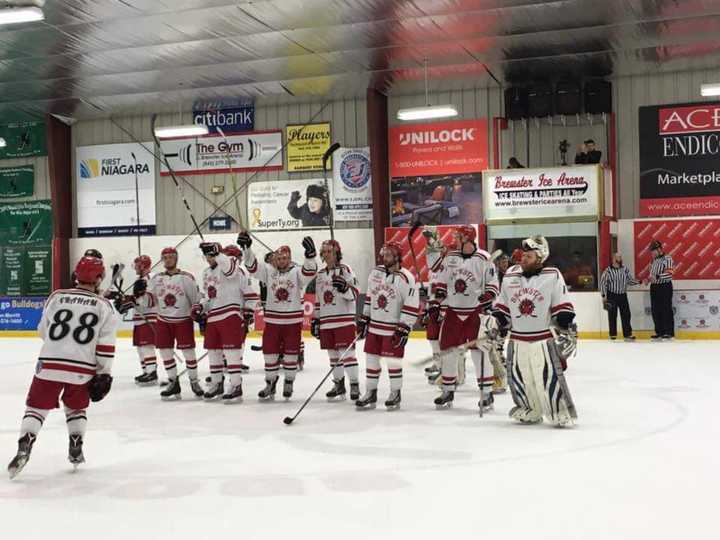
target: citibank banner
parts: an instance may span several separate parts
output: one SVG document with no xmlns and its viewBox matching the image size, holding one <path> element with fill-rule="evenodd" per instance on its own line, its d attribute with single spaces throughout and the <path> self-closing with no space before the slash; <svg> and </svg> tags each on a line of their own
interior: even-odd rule
<svg viewBox="0 0 720 540">
<path fill-rule="evenodd" d="M 720 214 L 720 103 L 695 103 L 689 104 L 640 107 L 639 112 L 640 186 L 640 216 L 674 216 Z"/>
<path fill-rule="evenodd" d="M 585 165 L 549 168 L 493 170 L 483 172 L 484 214 L 488 223 L 495 223 L 551 219 L 558 221 L 596 220 L 600 216 L 603 190 L 601 180 L 601 168 L 597 165 Z"/>
<path fill-rule="evenodd" d="M 394 178 L 403 177 L 473 173 L 485 170 L 488 166 L 488 138 L 487 119 L 479 119 L 390 127 L 389 134 L 390 175 Z"/>
<path fill-rule="evenodd" d="M 152 142 L 77 147 L 76 152 L 77 207 L 78 235 L 82 237 L 93 236 L 124 236 L 140 234 L 152 236 L 156 232 L 155 179 L 154 157 L 145 148 L 155 148 Z M 136 181 L 137 180 L 139 197 L 136 197 Z"/>
</svg>

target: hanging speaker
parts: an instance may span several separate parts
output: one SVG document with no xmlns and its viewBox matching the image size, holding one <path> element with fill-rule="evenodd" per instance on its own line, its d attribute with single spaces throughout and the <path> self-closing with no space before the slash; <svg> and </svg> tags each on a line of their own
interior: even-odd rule
<svg viewBox="0 0 720 540">
<path fill-rule="evenodd" d="M 527 89 L 520 87 L 511 87 L 506 89 L 504 94 L 505 104 L 505 118 L 512 120 L 516 120 L 526 118 L 528 112 Z"/>
<path fill-rule="evenodd" d="M 531 87 L 528 92 L 528 113 L 530 117 L 542 117 L 551 116 L 553 113 L 553 89 L 551 84 L 538 84 Z"/>
<path fill-rule="evenodd" d="M 609 81 L 599 80 L 590 80 L 585 83 L 584 95 L 585 107 L 585 112 L 592 114 L 612 113 L 612 86 Z"/>
<path fill-rule="evenodd" d="M 581 102 L 581 88 L 579 83 L 561 81 L 556 84 L 554 96 L 554 109 L 556 114 L 563 115 L 574 115 L 578 114 L 582 111 Z"/>
</svg>

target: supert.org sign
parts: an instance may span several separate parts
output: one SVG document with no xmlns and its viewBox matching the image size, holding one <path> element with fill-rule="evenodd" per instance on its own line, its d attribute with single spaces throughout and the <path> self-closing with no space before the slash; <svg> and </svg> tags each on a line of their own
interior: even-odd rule
<svg viewBox="0 0 720 540">
<path fill-rule="evenodd" d="M 194 109 L 193 116 L 194 123 L 206 125 L 210 133 L 218 133 L 219 130 L 225 133 L 233 133 L 251 131 L 254 129 L 254 115 L 255 111 L 254 106 L 243 106 L 245 107 L 214 109 L 210 108 L 206 109 Z"/>
</svg>

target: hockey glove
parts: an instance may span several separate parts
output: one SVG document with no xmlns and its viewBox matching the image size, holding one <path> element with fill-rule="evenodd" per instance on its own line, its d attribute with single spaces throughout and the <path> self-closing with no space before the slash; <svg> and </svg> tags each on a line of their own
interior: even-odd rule
<svg viewBox="0 0 720 540">
<path fill-rule="evenodd" d="M 500 332 L 497 319 L 493 316 L 489 315 L 479 315 L 480 323 L 476 342 L 478 347 L 488 351 L 496 347 L 497 340 L 500 340 Z"/>
<path fill-rule="evenodd" d="M 311 335 L 317 339 L 320 339 L 320 324 L 319 319 L 315 318 L 314 317 L 311 321 L 310 329 Z"/>
<path fill-rule="evenodd" d="M 479 309 L 480 313 L 485 314 L 491 310 L 494 297 L 491 293 L 486 293 L 478 298 L 479 304 Z"/>
<path fill-rule="evenodd" d="M 402 323 L 398 323 L 396 330 L 392 337 L 392 344 L 394 348 L 404 348 L 407 342 L 410 330 L 410 327 Z"/>
<path fill-rule="evenodd" d="M 252 244 L 252 239 L 248 232 L 244 231 L 239 233 L 237 238 L 237 242 L 239 246 L 243 248 L 244 250 L 250 248 Z"/>
<path fill-rule="evenodd" d="M 441 302 L 447 298 L 447 289 L 444 287 L 437 286 L 434 291 L 434 295 L 435 299 Z"/>
<path fill-rule="evenodd" d="M 113 379 L 111 375 L 107 374 L 95 374 L 88 383 L 88 387 L 87 387 L 90 398 L 92 402 L 99 402 L 109 393 L 111 388 Z"/>
<path fill-rule="evenodd" d="M 204 320 L 203 310 L 202 306 L 198 304 L 194 304 L 191 309 L 190 316 L 193 321 L 200 322 L 203 318 Z"/>
<path fill-rule="evenodd" d="M 577 346 L 577 325 L 573 323 L 566 328 L 561 328 L 557 329 L 555 340 L 555 343 L 557 347 L 563 371 L 567 369 L 567 360 L 575 354 Z"/>
<path fill-rule="evenodd" d="M 126 313 L 131 309 L 135 307 L 135 300 L 133 296 L 123 296 L 116 299 L 114 303 L 116 309 L 118 313 L 122 315 Z"/>
<path fill-rule="evenodd" d="M 312 259 L 316 257 L 316 248 L 313 239 L 309 236 L 305 236 L 302 241 L 302 245 L 305 251 L 304 254 L 306 259 Z"/>
<path fill-rule="evenodd" d="M 147 288 L 147 281 L 144 279 L 137 279 L 133 285 L 133 296 L 137 298 L 141 296 L 146 292 Z"/>
<path fill-rule="evenodd" d="M 349 285 L 347 281 L 343 276 L 339 275 L 333 275 L 332 279 L 332 283 L 333 287 L 341 293 L 347 292 L 349 288 Z"/>
<path fill-rule="evenodd" d="M 431 300 L 427 305 L 426 313 L 428 322 L 433 321 L 439 324 L 442 322 L 441 309 L 440 302 L 436 300 Z"/>
<path fill-rule="evenodd" d="M 368 331 L 369 322 L 369 318 L 365 316 L 361 316 L 357 322 L 357 331 L 358 339 L 362 339 L 366 338 Z"/>
<path fill-rule="evenodd" d="M 217 257 L 220 251 L 221 246 L 217 243 L 211 242 L 203 242 L 199 246 L 204 256 L 208 256 Z"/>
</svg>

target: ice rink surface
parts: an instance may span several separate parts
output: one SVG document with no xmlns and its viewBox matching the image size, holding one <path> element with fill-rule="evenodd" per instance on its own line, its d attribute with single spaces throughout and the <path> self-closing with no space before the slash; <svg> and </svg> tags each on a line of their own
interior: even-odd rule
<svg viewBox="0 0 720 540">
<path fill-rule="evenodd" d="M 717 489 L 720 484 L 719 363 L 716 342 L 635 343 L 583 341 L 567 375 L 580 417 L 574 429 L 516 425 L 509 420 L 510 394 L 497 397 L 494 411 L 479 419 L 471 364 L 468 360 L 468 383 L 459 390 L 453 410 L 436 411 L 432 402 L 436 393 L 417 368 L 406 367 L 401 411 L 355 411 L 350 402 L 326 403 L 323 391 L 290 428 L 283 424 L 327 371 L 327 361 L 312 339 L 307 342 L 305 371 L 299 374 L 292 402 L 258 403 L 256 393 L 263 385 L 261 353 L 248 351 L 246 358 L 253 370 L 245 378 L 245 403 L 229 406 L 192 400 L 186 378 L 181 402 L 161 403 L 157 388 L 137 388 L 131 380 L 140 370 L 129 340 L 120 339 L 113 390 L 104 402 L 91 406 L 85 448 L 87 463 L 75 474 L 66 460 L 67 437 L 63 413 L 54 411 L 44 426 L 27 467 L 15 481 L 8 481 L 3 469 L 15 452 L 24 401 L 40 342 L 36 339 L 3 339 L 0 344 L 0 444 L 3 472 L 0 478 L 0 515 L 4 539 L 195 539 L 442 538 L 590 540 L 716 538 Z M 430 353 L 425 341 L 411 339 L 407 357 L 416 358 Z M 387 373 L 383 370 L 379 398 L 387 397 Z"/>
</svg>

